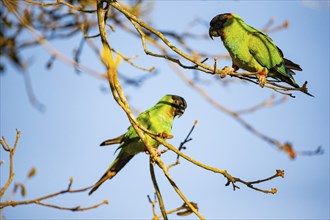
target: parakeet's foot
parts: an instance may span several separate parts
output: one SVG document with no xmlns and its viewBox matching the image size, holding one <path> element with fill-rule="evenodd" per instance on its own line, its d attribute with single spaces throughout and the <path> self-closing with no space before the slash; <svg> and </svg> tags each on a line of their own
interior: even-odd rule
<svg viewBox="0 0 330 220">
<path fill-rule="evenodd" d="M 233 73 L 235 70 L 235 69 L 231 67 L 225 66 L 220 72 L 220 74 L 219 74 L 221 78 L 224 78 L 229 74 Z"/>
<path fill-rule="evenodd" d="M 263 87 L 264 87 L 265 83 L 266 85 L 267 80 L 266 76 L 268 75 L 264 72 L 260 72 L 256 74 L 256 76 L 260 86 Z"/>
<path fill-rule="evenodd" d="M 162 138 L 168 139 L 172 139 L 174 136 L 165 132 L 163 132 L 158 135 Z"/>
</svg>

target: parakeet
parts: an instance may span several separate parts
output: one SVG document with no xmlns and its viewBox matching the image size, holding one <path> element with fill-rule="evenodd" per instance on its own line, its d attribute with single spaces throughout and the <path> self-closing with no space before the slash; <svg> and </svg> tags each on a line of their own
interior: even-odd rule
<svg viewBox="0 0 330 220">
<path fill-rule="evenodd" d="M 262 88 L 266 82 L 266 78 L 268 76 L 286 83 L 296 88 L 301 88 L 295 81 L 292 75 L 295 74 L 293 70 L 301 71 L 302 70 L 299 65 L 285 58 L 282 52 L 274 43 L 270 37 L 263 32 L 256 29 L 246 24 L 238 15 L 231 13 L 226 13 L 224 14 L 220 14 L 214 17 L 210 22 L 209 35 L 211 38 L 220 36 L 232 59 L 232 66 L 235 71 L 241 68 L 250 72 L 256 72 L 259 83 Z M 312 95 L 308 93 L 306 88 L 305 94 Z"/>
<path fill-rule="evenodd" d="M 177 116 L 181 116 L 184 112 L 187 106 L 185 99 L 179 96 L 173 95 L 165 95 L 157 104 L 146 111 L 142 113 L 137 117 L 137 121 L 143 126 L 151 132 L 155 134 L 160 134 L 164 138 L 169 138 L 172 127 L 173 120 Z M 120 149 L 118 156 L 116 158 L 106 171 L 99 181 L 95 183 L 89 194 L 90 195 L 104 182 L 109 179 L 113 178 L 137 153 L 143 152 L 147 149 L 144 144 L 137 134 L 132 126 L 130 126 L 125 134 L 120 136 L 116 138 L 107 140 L 101 143 L 100 146 L 115 144 L 120 144 L 117 150 Z M 146 138 L 148 143 L 153 147 L 157 148 L 159 145 L 159 143 L 146 134 Z"/>
</svg>

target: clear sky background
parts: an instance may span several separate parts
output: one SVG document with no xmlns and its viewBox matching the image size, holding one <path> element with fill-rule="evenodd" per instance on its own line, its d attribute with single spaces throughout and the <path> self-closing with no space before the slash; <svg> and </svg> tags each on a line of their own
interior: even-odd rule
<svg viewBox="0 0 330 220">
<path fill-rule="evenodd" d="M 255 136 L 230 117 L 209 104 L 200 94 L 186 85 L 164 60 L 144 55 L 140 41 L 120 31 L 109 34 L 110 42 L 115 48 L 128 56 L 139 55 L 136 61 L 141 66 L 157 68 L 158 74 L 137 87 L 122 84 L 131 106 L 140 111 L 150 108 L 165 94 L 175 94 L 184 97 L 189 105 L 185 114 L 174 122 L 172 133 L 175 137 L 168 141 L 177 147 L 185 138 L 195 119 L 199 122 L 184 153 L 206 164 L 217 167 L 245 180 L 255 180 L 270 176 L 278 169 L 285 169 L 285 179 L 279 178 L 260 185 L 263 189 L 278 188 L 278 193 L 274 195 L 264 194 L 240 185 L 241 189 L 233 191 L 231 187 L 225 187 L 226 179 L 221 175 L 212 173 L 197 167 L 182 159 L 181 164 L 171 169 L 170 173 L 182 191 L 190 200 L 198 203 L 200 212 L 208 219 L 329 219 L 329 1 L 154 1 L 154 11 L 147 18 L 158 30 L 172 30 L 180 32 L 190 29 L 192 33 L 208 33 L 208 27 L 202 25 L 192 26 L 188 24 L 196 17 L 209 21 L 217 14 L 228 12 L 238 13 L 248 24 L 261 29 L 271 17 L 277 25 L 289 20 L 289 29 L 269 34 L 288 58 L 301 65 L 303 71 L 296 74 L 295 79 L 301 86 L 306 79 L 313 98 L 297 91 L 295 99 L 289 98 L 285 103 L 244 116 L 255 128 L 278 140 L 291 142 L 296 150 L 315 150 L 320 144 L 326 153 L 316 156 L 299 156 L 294 160 Z M 24 56 L 32 63 L 29 72 L 36 97 L 46 106 L 42 114 L 29 103 L 22 75 L 9 65 L 8 60 L 1 58 L 8 68 L 1 77 L 1 136 L 5 136 L 10 145 L 14 142 L 17 127 L 22 133 L 15 157 L 15 182 L 25 181 L 28 171 L 35 166 L 38 175 L 25 183 L 27 190 L 26 199 L 16 195 L 14 200 L 31 199 L 65 189 L 70 177 L 74 178 L 73 188 L 86 187 L 96 182 L 114 159 L 116 146 L 104 148 L 97 147 L 104 140 L 125 133 L 129 123 L 124 113 L 112 98 L 106 81 L 95 78 L 83 73 L 77 76 L 71 67 L 56 60 L 51 71 L 44 67 L 50 56 L 42 46 L 25 51 Z M 149 157 L 140 153 L 113 179 L 105 183 L 90 197 L 87 193 L 64 195 L 46 202 L 69 207 L 93 205 L 107 199 L 110 204 L 90 211 L 80 212 L 64 211 L 33 205 L 6 208 L 2 213 L 8 219 L 152 219 L 152 211 L 146 195 L 153 195 L 154 191 L 149 172 Z M 250 83 L 243 83 L 239 80 L 227 86 L 219 82 L 219 77 L 199 73 L 199 78 L 209 83 L 201 85 L 210 96 L 229 109 L 238 110 L 253 106 L 269 98 L 274 92 Z M 158 180 L 167 210 L 183 204 L 158 168 L 156 168 Z M 194 48 L 214 54 L 225 54 L 226 50 L 218 38 L 214 39 L 190 41 Z M 52 45 L 71 58 L 73 47 L 78 47 L 80 36 L 64 41 L 55 41 Z M 105 69 L 92 52 L 85 50 L 81 60 L 86 65 L 102 73 Z M 132 78 L 155 74 L 137 71 L 123 62 L 120 71 L 124 76 Z M 9 162 L 8 155 L 1 150 L 1 160 L 5 160 L 5 164 L 1 165 L 1 187 L 7 179 Z M 161 156 L 168 165 L 176 160 L 173 152 Z M 189 70 L 183 70 L 187 77 L 193 78 L 195 73 Z M 230 61 L 221 60 L 217 66 L 231 65 Z M 197 218 L 194 214 L 182 219 Z M 27 31 L 26 38 L 32 37 Z M 178 216 L 168 216 L 172 219 Z M 100 46 L 99 38 L 96 43 Z"/>
</svg>

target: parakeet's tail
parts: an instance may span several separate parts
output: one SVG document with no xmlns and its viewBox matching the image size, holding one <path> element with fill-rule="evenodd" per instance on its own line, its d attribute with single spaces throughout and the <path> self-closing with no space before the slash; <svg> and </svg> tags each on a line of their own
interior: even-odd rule
<svg viewBox="0 0 330 220">
<path fill-rule="evenodd" d="M 281 74 L 279 74 L 275 77 L 278 78 L 283 82 L 283 81 L 296 88 L 300 88 L 300 87 L 295 81 L 291 75 L 289 76 L 285 76 Z M 290 72 L 289 74 L 291 74 Z"/>
<path fill-rule="evenodd" d="M 108 145 L 117 144 L 121 143 L 124 137 L 124 135 L 120 135 L 122 136 L 119 136 L 115 138 L 106 140 L 101 143 L 100 146 L 104 146 Z"/>
<path fill-rule="evenodd" d="M 96 190 L 97 190 L 100 185 L 106 181 L 106 180 L 111 179 L 130 161 L 133 157 L 135 155 L 118 155 L 118 156 L 115 160 L 110 166 L 103 176 L 96 182 L 91 190 L 88 194 L 90 195 Z"/>
<path fill-rule="evenodd" d="M 302 71 L 302 68 L 297 64 L 293 62 L 292 61 L 285 58 L 283 58 L 285 67 L 286 67 L 290 74 L 293 75 L 295 74 L 295 72 L 291 70 L 295 70 Z M 286 80 L 290 81 L 291 82 L 286 82 L 293 86 L 297 88 L 304 88 L 301 91 L 306 94 L 310 96 L 314 97 L 313 95 L 308 92 L 306 86 L 305 88 L 305 84 L 307 84 L 307 82 L 301 87 L 298 85 L 296 83 L 293 79 L 294 78 L 290 78 Z"/>
<path fill-rule="evenodd" d="M 301 66 L 293 62 L 292 61 L 285 58 L 283 58 L 285 66 L 287 69 L 291 69 L 295 70 L 302 71 L 302 68 L 300 67 Z M 294 74 L 294 73 L 292 70 L 293 74 Z"/>
<path fill-rule="evenodd" d="M 310 96 L 315 97 L 307 91 L 307 86 L 306 88 L 307 81 L 303 86 L 299 86 L 295 81 L 292 76 L 290 72 L 293 72 L 291 69 L 288 73 L 288 75 L 285 75 L 281 74 L 280 69 L 277 69 L 277 74 L 273 75 L 270 76 L 272 77 L 281 80 L 283 82 L 285 82 L 292 86 L 296 88 L 299 88 L 300 91 Z M 272 74 L 274 74 L 274 72 L 269 73 Z M 288 69 L 287 70 L 288 72 Z"/>
</svg>

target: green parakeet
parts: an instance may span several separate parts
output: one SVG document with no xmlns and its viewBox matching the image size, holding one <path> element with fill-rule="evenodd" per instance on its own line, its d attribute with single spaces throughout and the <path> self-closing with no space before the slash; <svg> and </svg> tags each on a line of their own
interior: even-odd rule
<svg viewBox="0 0 330 220">
<path fill-rule="evenodd" d="M 146 111 L 142 113 L 137 117 L 137 121 L 143 126 L 151 132 L 155 134 L 161 134 L 163 138 L 169 138 L 175 116 L 181 116 L 184 112 L 187 106 L 186 101 L 182 97 L 174 95 L 165 95 L 156 105 Z M 120 149 L 119 154 L 100 179 L 93 187 L 89 193 L 90 196 L 103 182 L 109 179 L 113 178 L 137 153 L 143 152 L 147 149 L 144 144 L 137 134 L 132 126 L 130 126 L 125 134 L 113 139 L 106 140 L 100 144 L 101 146 L 121 143 L 117 150 Z M 155 140 L 150 137 L 151 136 L 146 135 L 147 142 L 153 147 L 157 148 L 160 144 Z"/>
<path fill-rule="evenodd" d="M 286 83 L 296 88 L 301 88 L 295 81 L 292 75 L 295 74 L 293 70 L 301 71 L 302 70 L 299 65 L 285 58 L 281 50 L 277 47 L 269 36 L 262 32 L 246 24 L 238 15 L 230 13 L 226 13 L 224 14 L 219 14 L 212 19 L 210 23 L 209 34 L 211 38 L 220 36 L 232 59 L 233 64 L 232 66 L 235 71 L 241 68 L 250 72 L 256 72 L 260 85 L 263 87 L 266 82 L 266 78 L 268 76 Z M 308 93 L 306 88 L 305 94 L 312 95 Z"/>
</svg>

